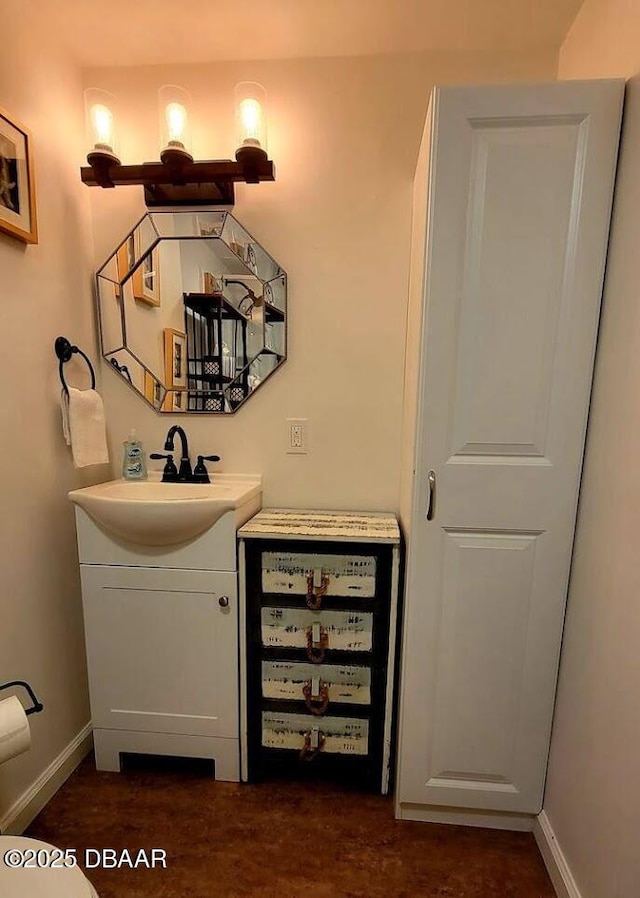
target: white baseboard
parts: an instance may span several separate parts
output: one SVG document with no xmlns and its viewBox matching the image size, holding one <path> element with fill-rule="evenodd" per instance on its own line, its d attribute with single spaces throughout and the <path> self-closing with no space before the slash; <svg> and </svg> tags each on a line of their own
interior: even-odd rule
<svg viewBox="0 0 640 898">
<path fill-rule="evenodd" d="M 28 789 L 14 803 L 0 820 L 0 832 L 6 835 L 20 835 L 44 807 L 89 752 L 93 744 L 92 731 L 94 730 L 90 721 L 63 750 Z"/>
<path fill-rule="evenodd" d="M 556 837 L 546 812 L 542 811 L 537 818 L 533 831 L 535 838 L 558 898 L 583 898 L 574 879 L 569 866 Z"/>
</svg>

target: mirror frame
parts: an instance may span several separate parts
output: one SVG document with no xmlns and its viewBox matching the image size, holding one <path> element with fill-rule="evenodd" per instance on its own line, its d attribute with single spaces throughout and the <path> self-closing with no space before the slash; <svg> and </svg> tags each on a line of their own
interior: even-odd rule
<svg viewBox="0 0 640 898">
<path fill-rule="evenodd" d="M 155 411 L 162 414 L 233 415 L 286 360 L 288 352 L 287 323 L 287 273 L 229 211 L 212 208 L 194 210 L 148 210 L 96 271 L 96 299 L 101 355 L 113 370 Z M 258 297 L 246 284 L 240 292 L 247 291 L 243 299 L 235 303 L 224 291 L 234 282 L 233 271 L 212 278 L 212 272 L 199 272 L 200 292 L 184 293 L 185 277 L 182 265 L 180 271 L 184 310 L 184 335 L 172 328 L 163 327 L 164 363 L 160 372 L 137 356 L 127 341 L 127 308 L 130 303 L 143 303 L 148 308 L 161 306 L 161 288 L 150 279 L 145 285 L 145 263 L 152 262 L 154 250 L 164 242 L 216 241 L 212 257 L 218 261 L 219 246 L 234 268 L 243 272 L 234 276 L 261 285 L 262 293 Z M 224 367 L 222 325 L 216 338 L 217 355 L 205 357 L 218 359 L 215 380 L 211 374 L 208 388 L 203 387 L 204 357 L 186 351 L 195 345 L 195 339 L 188 343 L 188 311 L 193 313 L 203 301 L 218 308 L 218 319 L 233 319 L 241 324 L 245 349 L 243 368 L 225 372 L 231 376 L 222 377 Z M 173 334 L 184 339 L 181 351 L 185 356 L 185 387 L 166 380 L 172 363 L 166 361 Z M 255 333 L 262 331 L 262 341 L 257 352 L 249 358 L 244 337 L 253 317 L 254 307 L 259 314 Z M 267 357 L 271 366 L 262 376 L 252 372 Z M 278 336 L 273 348 L 268 344 L 266 326 L 273 325 L 272 333 Z M 108 339 L 107 308 L 111 319 L 119 321 L 119 327 L 111 325 L 112 337 Z M 162 224 L 178 225 L 178 233 L 167 233 Z M 253 302 L 248 310 L 241 307 L 250 294 Z M 190 381 L 200 383 L 200 387 L 188 387 Z M 211 288 L 210 280 L 221 284 Z"/>
</svg>

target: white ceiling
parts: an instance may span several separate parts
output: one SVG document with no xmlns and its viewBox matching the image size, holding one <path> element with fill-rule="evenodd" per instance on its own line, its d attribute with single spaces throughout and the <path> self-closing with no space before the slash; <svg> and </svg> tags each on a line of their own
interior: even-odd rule
<svg viewBox="0 0 640 898">
<path fill-rule="evenodd" d="M 265 59 L 334 56 L 426 51 L 528 51 L 538 49 L 558 49 L 583 0 L 176 0 L 37 0 L 38 18 L 65 40 L 76 59 L 85 66 L 109 66 L 201 62 L 236 59 Z"/>
</svg>

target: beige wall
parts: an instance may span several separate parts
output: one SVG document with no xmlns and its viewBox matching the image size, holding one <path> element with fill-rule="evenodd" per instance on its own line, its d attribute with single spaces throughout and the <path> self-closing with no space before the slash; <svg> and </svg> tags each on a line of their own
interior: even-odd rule
<svg viewBox="0 0 640 898">
<path fill-rule="evenodd" d="M 72 470 L 69 453 L 61 437 L 57 367 L 52 341 L 62 333 L 94 354 L 93 315 L 90 296 L 90 233 L 87 199 L 78 181 L 77 168 L 82 120 L 81 85 L 78 73 L 47 44 L 24 0 L 2 0 L 2 51 L 0 55 L 0 106 L 31 128 L 35 153 L 40 244 L 28 247 L 0 233 L 0 304 L 2 323 L 0 374 L 4 387 L 0 411 L 0 491 L 2 506 L 0 545 L 2 587 L 0 591 L 0 682 L 16 678 L 30 681 L 45 705 L 45 712 L 32 719 L 33 750 L 0 767 L 0 829 L 6 824 L 7 814 L 14 803 L 88 722 L 80 594 L 73 517 L 65 492 L 82 481 Z"/>
<path fill-rule="evenodd" d="M 238 187 L 235 214 L 289 273 L 289 360 L 234 417 L 182 418 L 196 452 L 217 452 L 224 458 L 220 470 L 263 474 L 265 504 L 300 507 L 398 509 L 400 442 L 412 183 L 429 94 L 433 84 L 555 79 L 557 59 L 551 53 L 542 56 L 418 55 L 99 70 L 86 74 L 87 85 L 107 87 L 121 100 L 121 157 L 128 162 L 158 158 L 156 91 L 165 82 L 181 83 L 193 97 L 194 152 L 197 158 L 224 158 L 233 153 L 233 87 L 239 80 L 259 80 L 269 94 L 269 149 L 277 168 L 277 183 Z M 133 425 L 150 450 L 160 449 L 172 418 L 148 410 L 110 370 L 103 380 L 115 453 Z M 141 212 L 141 188 L 91 192 L 97 260 L 103 261 Z M 286 417 L 308 417 L 310 424 L 310 453 L 306 456 L 285 455 Z"/>
<path fill-rule="evenodd" d="M 638 72 L 640 64 L 640 50 L 638 42 L 640 31 L 640 4 L 635 0 L 585 0 L 562 46 L 559 61 L 559 78 L 590 78 L 629 77 Z"/>
<path fill-rule="evenodd" d="M 640 77 L 628 84 L 611 239 L 592 404 L 545 803 L 545 809 L 583 898 L 636 898 L 640 893 L 640 766 L 640 716 L 637 709 L 640 692 L 640 571 L 638 564 L 638 518 L 640 506 L 640 260 Z M 640 71 L 640 6 L 633 0 L 588 0 L 561 50 L 559 73 L 561 78 L 632 76 Z"/>
</svg>

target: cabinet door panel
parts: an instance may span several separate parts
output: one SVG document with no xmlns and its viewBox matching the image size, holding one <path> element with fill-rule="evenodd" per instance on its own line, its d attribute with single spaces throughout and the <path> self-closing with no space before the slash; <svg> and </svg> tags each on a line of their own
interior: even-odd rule
<svg viewBox="0 0 640 898">
<path fill-rule="evenodd" d="M 234 573 L 169 570 L 81 565 L 90 689 L 93 720 L 95 727 L 237 738 L 237 615 L 236 578 Z M 218 602 L 224 595 L 230 600 L 224 608 Z"/>
<path fill-rule="evenodd" d="M 614 178 L 623 86 L 621 82 L 570 82 L 552 85 L 442 89 L 433 93 L 430 170 L 424 171 L 425 152 L 416 178 L 428 178 L 428 220 L 415 220 L 414 261 L 425 273 L 411 282 L 422 291 L 423 322 L 418 394 L 406 415 L 418 421 L 404 477 L 411 477 L 411 508 L 404 511 L 408 553 L 399 780 L 399 802 L 536 814 L 541 807 L 588 408 Z M 415 207 L 426 214 L 424 199 Z M 418 200 L 425 186 L 416 185 Z"/>
</svg>

